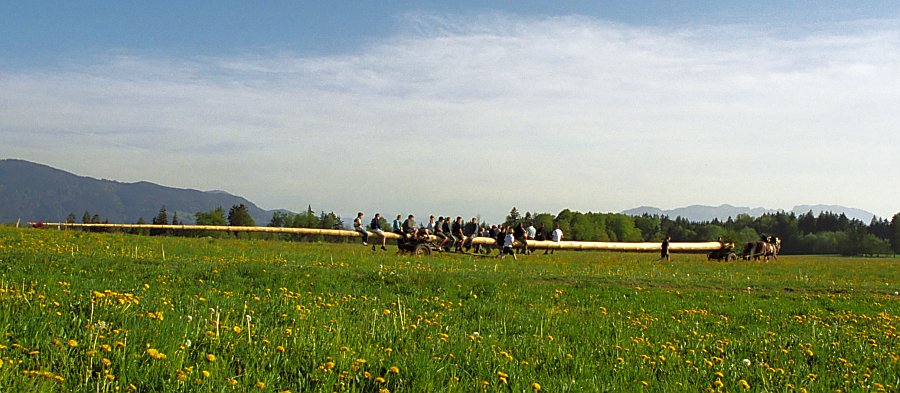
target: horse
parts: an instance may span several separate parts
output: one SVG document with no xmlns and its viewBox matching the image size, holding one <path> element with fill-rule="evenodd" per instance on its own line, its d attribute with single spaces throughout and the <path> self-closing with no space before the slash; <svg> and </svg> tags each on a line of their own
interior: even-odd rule
<svg viewBox="0 0 900 393">
<path fill-rule="evenodd" d="M 760 260 L 761 256 L 767 262 L 770 256 L 777 260 L 777 255 L 780 250 L 781 244 L 781 239 L 778 237 L 769 237 L 764 241 L 750 242 L 746 243 L 742 255 L 743 259 L 748 260 Z"/>
</svg>

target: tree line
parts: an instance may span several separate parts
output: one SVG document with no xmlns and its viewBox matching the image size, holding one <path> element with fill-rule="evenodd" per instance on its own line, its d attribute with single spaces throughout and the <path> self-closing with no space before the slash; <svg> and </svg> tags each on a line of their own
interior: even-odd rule
<svg viewBox="0 0 900 393">
<path fill-rule="evenodd" d="M 811 211 L 798 216 L 791 212 L 768 213 L 758 217 L 742 214 L 724 221 L 717 220 L 696 222 L 682 217 L 671 218 L 664 215 L 649 215 L 633 216 L 617 213 L 581 212 L 565 209 L 557 214 L 521 212 L 514 206 L 501 224 L 514 226 L 519 224 L 540 226 L 542 223 L 548 232 L 558 223 L 566 240 L 617 242 L 659 242 L 667 235 L 677 242 L 698 242 L 720 240 L 735 243 L 738 247 L 767 235 L 777 236 L 782 239 L 782 254 L 897 255 L 900 251 L 900 212 L 889 220 L 875 217 L 867 224 L 857 219 L 851 219 L 842 213 L 822 212 L 816 215 Z M 306 212 L 294 213 L 283 211 L 274 212 L 267 226 L 305 228 L 346 229 L 342 219 L 333 212 L 315 212 L 310 205 Z M 324 241 L 345 242 L 345 238 L 326 238 L 316 235 L 245 233 L 227 233 L 211 231 L 189 231 L 136 229 L 131 231 L 135 234 L 210 237 L 230 236 L 277 239 L 293 241 Z M 196 225 L 227 226 L 256 226 L 245 205 L 233 205 L 227 212 L 221 207 L 205 212 L 193 213 Z M 183 224 L 174 213 L 170 222 L 167 208 L 163 205 L 152 224 Z M 100 218 L 86 211 L 82 217 L 82 223 L 100 223 Z M 76 215 L 70 214 L 66 221 L 75 223 Z M 146 224 L 142 217 L 136 224 Z M 384 220 L 381 227 L 389 227 Z"/>
<path fill-rule="evenodd" d="M 842 213 L 822 212 L 817 215 L 810 211 L 797 216 L 792 212 L 769 213 L 755 218 L 745 214 L 722 221 L 715 219 L 711 221 L 694 222 L 681 217 L 671 218 L 667 216 L 653 215 L 630 216 L 616 213 L 575 212 L 565 209 L 555 216 L 548 213 L 533 214 L 528 211 L 523 215 L 514 207 L 507 216 L 504 224 L 511 225 L 533 223 L 538 226 L 543 223 L 547 229 L 558 223 L 567 239 L 583 241 L 658 242 L 668 235 L 675 241 L 690 242 L 714 241 L 719 239 L 734 243 L 739 247 L 748 242 L 755 241 L 766 235 L 777 236 L 782 239 L 781 253 L 791 254 L 887 255 L 900 253 L 900 212 L 893 216 L 891 220 L 874 217 L 869 224 L 848 217 Z"/>
</svg>

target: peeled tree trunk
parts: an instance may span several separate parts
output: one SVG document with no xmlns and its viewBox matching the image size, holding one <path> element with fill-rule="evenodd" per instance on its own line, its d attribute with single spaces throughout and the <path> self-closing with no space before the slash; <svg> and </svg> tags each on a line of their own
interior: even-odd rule
<svg viewBox="0 0 900 393">
<path fill-rule="evenodd" d="M 73 223 L 39 223 L 30 223 L 33 227 L 52 226 L 60 228 L 95 228 L 118 229 L 154 229 L 187 231 L 192 230 L 238 232 L 277 233 L 342 237 L 361 237 L 361 233 L 351 230 L 311 228 L 266 227 L 256 226 L 227 226 L 181 225 L 137 224 L 95 224 Z M 661 251 L 661 244 L 657 242 L 609 242 L 563 241 L 559 242 L 531 240 L 527 242 L 528 248 L 539 249 L 570 250 L 599 251 L 656 252 Z M 668 249 L 673 252 L 706 252 L 722 249 L 724 245 L 720 242 L 671 242 Z M 496 245 L 496 240 L 488 237 L 475 237 L 471 243 L 483 245 Z M 402 236 L 395 233 L 386 231 L 383 236 L 388 239 L 398 239 Z M 379 237 L 375 232 L 369 232 L 370 237 Z M 438 237 L 431 236 L 433 241 Z"/>
</svg>

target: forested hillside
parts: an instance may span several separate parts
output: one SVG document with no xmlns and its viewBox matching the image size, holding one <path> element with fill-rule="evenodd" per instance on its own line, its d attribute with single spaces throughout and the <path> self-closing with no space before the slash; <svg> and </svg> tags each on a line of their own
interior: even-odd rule
<svg viewBox="0 0 900 393">
<path fill-rule="evenodd" d="M 62 221 L 72 214 L 80 218 L 86 213 L 111 222 L 134 223 L 141 219 L 149 221 L 164 204 L 171 213 L 179 212 L 183 221 L 192 222 L 194 212 L 243 204 L 256 221 L 267 222 L 272 213 L 261 209 L 246 199 L 223 192 L 213 192 L 167 187 L 147 182 L 125 183 L 80 176 L 44 165 L 21 160 L 0 160 L 0 223 L 13 223 L 20 219 L 25 220 Z"/>
</svg>

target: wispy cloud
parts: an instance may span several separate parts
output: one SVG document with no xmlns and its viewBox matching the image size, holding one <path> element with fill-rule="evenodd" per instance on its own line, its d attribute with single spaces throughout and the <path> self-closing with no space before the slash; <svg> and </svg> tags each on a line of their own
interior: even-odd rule
<svg viewBox="0 0 900 393">
<path fill-rule="evenodd" d="M 0 71 L 0 129 L 5 153 L 38 160 L 83 173 L 126 180 L 145 179 L 178 186 L 229 189 L 271 207 L 303 208 L 308 202 L 324 208 L 427 212 L 446 207 L 454 211 L 500 214 L 514 204 L 534 209 L 620 210 L 642 204 L 730 203 L 784 207 L 805 202 L 844 203 L 888 214 L 895 197 L 879 186 L 900 164 L 895 151 L 900 142 L 893 113 L 900 102 L 900 33 L 895 22 L 784 34 L 765 26 L 712 26 L 688 28 L 637 28 L 584 17 L 528 18 L 497 14 L 464 20 L 409 13 L 405 33 L 375 43 L 360 52 L 321 57 L 284 53 L 244 54 L 226 58 L 172 58 L 142 54 L 112 54 L 71 65 L 27 71 Z"/>
</svg>

